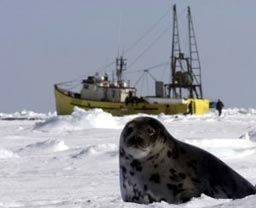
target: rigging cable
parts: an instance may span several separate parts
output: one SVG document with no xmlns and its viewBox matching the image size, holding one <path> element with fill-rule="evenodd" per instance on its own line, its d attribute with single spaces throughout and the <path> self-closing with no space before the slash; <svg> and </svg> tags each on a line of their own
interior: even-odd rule
<svg viewBox="0 0 256 208">
<path fill-rule="evenodd" d="M 55 84 L 58 86 L 65 86 L 67 89 L 71 90 L 81 85 L 81 80 L 73 80 L 71 81 L 63 82 Z"/>
<path fill-rule="evenodd" d="M 121 35 L 122 29 L 122 27 L 120 26 L 125 25 L 121 23 L 123 23 L 123 15 L 124 17 L 123 12 L 123 2 L 120 2 L 123 0 L 120 0 L 119 3 L 119 18 L 118 33 L 118 53 L 117 53 L 119 58 L 120 54 L 120 47 L 122 43 Z"/>
<path fill-rule="evenodd" d="M 157 25 L 168 15 L 171 9 L 172 8 L 168 8 L 168 10 L 154 23 L 152 27 L 151 27 L 136 41 L 127 49 L 123 51 L 123 54 L 125 54 L 129 52 L 131 50 L 141 41 L 150 33 L 154 30 Z M 158 36 L 156 40 L 154 40 L 152 44 L 147 47 L 135 60 L 129 67 L 132 67 L 130 66 L 136 63 L 139 58 L 145 54 L 147 50 L 149 50 L 160 38 L 169 28 L 163 32 L 163 33 Z M 111 61 L 113 62 L 110 62 L 97 68 L 95 71 L 98 72 L 103 72 L 107 68 L 115 64 L 115 61 Z M 121 32 L 121 28 L 119 28 L 118 35 L 119 35 L 118 39 L 119 43 L 118 50 L 118 57 L 120 52 Z M 120 10 L 120 20 L 119 18 L 120 23 L 120 25 L 123 20 L 123 12 L 122 14 Z M 86 75 L 83 75 L 85 74 L 81 75 L 78 77 L 84 76 Z"/>
<path fill-rule="evenodd" d="M 138 86 L 137 85 L 144 76 L 144 72 L 139 78 L 134 85 L 134 86 Z"/>
<path fill-rule="evenodd" d="M 147 70 L 152 70 L 158 68 L 162 66 L 165 66 L 170 65 L 170 61 L 166 62 L 160 64 L 154 65 L 154 66 L 142 69 L 131 71 L 126 71 L 123 73 L 128 74 L 140 72 Z"/>
<path fill-rule="evenodd" d="M 124 53 L 126 53 L 133 48 L 141 41 L 150 33 L 152 32 L 162 19 L 168 15 L 171 9 L 172 8 L 168 8 L 168 9 L 164 14 L 164 15 L 159 18 L 153 26 L 148 29 L 144 35 L 140 37 L 137 41 L 135 41 L 133 45 L 126 50 L 125 51 Z M 146 53 L 160 38 L 168 31 L 169 27 L 163 31 L 145 50 L 138 56 L 137 57 L 129 66 L 130 67 L 131 67 Z M 186 10 L 184 9 L 179 16 L 179 17 L 183 15 Z"/>
<path fill-rule="evenodd" d="M 160 34 L 150 45 L 143 50 L 141 54 L 137 56 L 137 58 L 128 66 L 131 67 L 145 54 L 158 40 L 169 30 L 171 29 L 169 27 L 167 28 L 162 32 Z"/>
<path fill-rule="evenodd" d="M 168 15 L 171 9 L 172 8 L 168 8 L 168 9 L 164 14 L 164 15 L 159 18 L 153 25 L 154 26 L 152 26 L 139 38 L 129 47 L 124 51 L 124 54 L 128 53 L 131 50 L 136 46 L 138 45 L 138 43 L 142 41 L 146 36 L 152 32 L 155 28 L 162 20 L 163 19 Z"/>
<path fill-rule="evenodd" d="M 150 33 L 151 33 L 162 20 L 163 19 L 168 15 L 171 9 L 172 8 L 168 8 L 168 9 L 152 26 L 139 38 L 129 47 L 125 50 L 124 49 L 123 54 L 125 54 L 132 50 L 132 49 Z M 169 28 L 167 28 L 148 46 L 132 63 L 132 64 L 128 66 L 130 67 L 136 63 L 140 57 L 141 57 L 158 41 L 162 36 L 164 34 L 168 31 Z M 115 64 L 115 61 L 113 61 L 99 67 L 94 71 L 98 72 L 103 72 L 107 68 Z M 65 82 L 60 83 L 57 85 L 62 85 L 70 83 L 73 83 L 74 81 L 78 81 L 78 78 L 67 82 Z M 147 70 L 150 70 L 166 64 L 167 63 L 163 63 L 152 67 L 147 68 Z M 120 45 L 121 39 L 121 29 L 120 27 L 118 33 L 119 34 L 118 41 Z M 120 23 L 121 25 L 122 18 L 122 14 L 120 11 Z M 120 46 L 118 46 L 118 56 L 120 51 Z M 86 76 L 85 74 L 81 75 L 78 77 Z M 145 70 L 146 69 L 141 69 L 143 70 L 138 70 L 134 72 Z"/>
<path fill-rule="evenodd" d="M 146 71 L 149 76 L 155 81 L 157 81 L 157 79 L 148 71 Z"/>
</svg>

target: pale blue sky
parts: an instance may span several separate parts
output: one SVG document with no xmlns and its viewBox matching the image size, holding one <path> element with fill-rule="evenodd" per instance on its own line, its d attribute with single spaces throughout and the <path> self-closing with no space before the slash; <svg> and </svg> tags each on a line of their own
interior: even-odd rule
<svg viewBox="0 0 256 208">
<path fill-rule="evenodd" d="M 40 112 L 55 111 L 53 88 L 53 83 L 71 80 L 94 72 L 97 68 L 114 60 L 118 52 L 118 47 L 121 51 L 127 49 L 157 21 L 175 2 L 177 6 L 180 28 L 182 34 L 186 32 L 185 12 L 187 5 L 191 6 L 192 14 L 197 38 L 202 68 L 204 97 L 212 99 L 221 98 L 227 107 L 256 107 L 256 97 L 254 91 L 256 87 L 256 60 L 255 56 L 256 42 L 256 1 L 252 0 L 179 0 L 175 1 L 167 0 L 21 0 L 0 0 L 0 67 L 1 71 L 0 82 L 0 91 L 1 95 L 0 112 L 9 113 L 25 109 Z M 161 22 L 156 30 L 140 43 L 139 47 L 135 48 L 127 53 L 128 63 L 132 63 L 135 59 L 159 33 L 169 27 L 170 28 L 145 56 L 129 68 L 130 71 L 147 67 L 168 61 L 171 49 L 171 34 L 172 16 L 171 11 Z M 154 74 L 167 77 L 167 66 L 164 72 L 161 68 Z M 135 79 L 141 75 L 134 75 Z"/>
</svg>

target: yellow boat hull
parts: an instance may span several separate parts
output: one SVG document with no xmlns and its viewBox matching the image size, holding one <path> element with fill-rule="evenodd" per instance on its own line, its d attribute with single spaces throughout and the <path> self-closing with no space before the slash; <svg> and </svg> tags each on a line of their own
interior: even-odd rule
<svg viewBox="0 0 256 208">
<path fill-rule="evenodd" d="M 113 102 L 97 101 L 87 100 L 79 98 L 76 94 L 59 88 L 55 84 L 54 89 L 55 93 L 56 109 L 58 115 L 68 115 L 72 113 L 75 106 L 79 107 L 86 110 L 97 108 L 101 108 L 105 111 L 117 116 L 135 114 L 141 113 L 150 114 L 162 114 L 160 113 L 169 114 L 186 114 L 188 111 L 188 103 L 173 104 L 159 103 L 155 104 L 149 103 L 131 103 L 127 104 L 120 102 Z M 194 105 L 194 114 L 204 114 L 209 112 L 209 100 L 205 99 L 193 99 Z"/>
</svg>

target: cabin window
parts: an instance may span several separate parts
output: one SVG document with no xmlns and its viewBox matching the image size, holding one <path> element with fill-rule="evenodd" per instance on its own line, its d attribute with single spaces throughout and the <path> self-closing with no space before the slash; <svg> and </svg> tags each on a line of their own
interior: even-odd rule
<svg viewBox="0 0 256 208">
<path fill-rule="evenodd" d="M 85 84 L 84 85 L 84 89 L 89 89 L 89 85 Z"/>
</svg>

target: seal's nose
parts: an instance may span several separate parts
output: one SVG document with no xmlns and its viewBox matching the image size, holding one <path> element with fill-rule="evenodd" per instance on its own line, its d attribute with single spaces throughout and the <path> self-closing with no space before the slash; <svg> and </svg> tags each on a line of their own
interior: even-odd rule
<svg viewBox="0 0 256 208">
<path fill-rule="evenodd" d="M 142 142 L 144 141 L 142 137 L 135 135 L 131 137 L 128 139 L 128 145 L 131 146 L 139 146 L 144 143 Z"/>
</svg>

